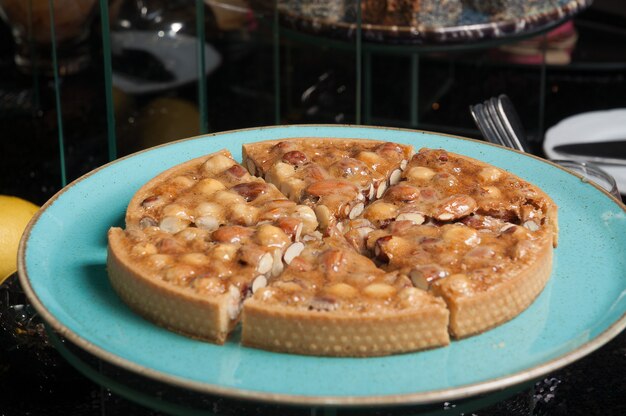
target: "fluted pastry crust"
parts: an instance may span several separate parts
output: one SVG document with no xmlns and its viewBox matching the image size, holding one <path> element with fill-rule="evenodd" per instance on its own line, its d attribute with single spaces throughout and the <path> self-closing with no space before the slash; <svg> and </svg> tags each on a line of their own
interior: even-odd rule
<svg viewBox="0 0 626 416">
<path fill-rule="evenodd" d="M 221 344 L 241 319 L 243 345 L 275 351 L 312 355 L 365 357 L 415 351 L 447 345 L 451 337 L 462 338 L 483 332 L 514 318 L 533 302 L 549 279 L 558 231 L 556 204 L 540 189 L 501 169 L 470 158 L 441 150 L 425 149 L 414 155 L 410 146 L 368 140 L 299 138 L 244 144 L 242 168 L 226 150 L 198 158 L 165 171 L 138 190 L 128 206 L 125 230 L 113 227 L 109 233 L 108 271 L 113 288 L 133 310 L 155 323 L 182 334 Z M 355 192 L 352 197 L 337 196 L 344 185 Z M 325 195 L 329 181 L 334 181 L 334 191 Z"/>
</svg>

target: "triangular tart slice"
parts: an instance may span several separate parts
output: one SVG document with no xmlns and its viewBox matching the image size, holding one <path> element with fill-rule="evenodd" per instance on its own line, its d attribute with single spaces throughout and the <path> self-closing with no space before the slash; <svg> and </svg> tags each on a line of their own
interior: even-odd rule
<svg viewBox="0 0 626 416">
<path fill-rule="evenodd" d="M 285 255 L 293 256 L 303 236 L 316 235 L 317 221 L 312 209 L 288 200 L 271 184 L 252 176 L 224 150 L 176 166 L 160 174 L 139 189 L 129 204 L 126 216 L 126 230 L 112 228 L 109 233 L 108 270 L 112 286 L 131 307 L 145 317 L 172 330 L 222 344 L 238 320 L 242 301 L 259 285 L 283 271 Z"/>
<path fill-rule="evenodd" d="M 528 307 L 543 289 L 551 273 L 553 247 L 556 243 L 557 225 L 556 204 L 537 187 L 506 171 L 473 159 L 442 150 L 422 149 L 409 161 L 401 182 L 390 187 L 381 198 L 365 208 L 362 218 L 344 224 L 345 236 L 357 250 L 371 257 L 386 270 L 396 271 L 410 276 L 414 285 L 442 297 L 450 309 L 450 333 L 459 339 L 482 332 L 510 320 Z"/>
<path fill-rule="evenodd" d="M 272 183 L 293 201 L 314 207 L 323 232 L 335 225 L 337 220 L 357 217 L 368 203 L 380 197 L 388 186 L 400 180 L 402 170 L 412 155 L 412 146 L 374 140 L 326 138 L 292 138 L 243 144 L 243 164 L 251 174 L 263 177 L 268 182 Z"/>
<path fill-rule="evenodd" d="M 448 325 L 449 312 L 441 299 L 421 289 L 413 287 L 409 278 L 396 272 L 386 272 L 377 267 L 371 260 L 355 252 L 343 239 L 328 238 L 323 240 L 307 241 L 301 254 L 292 259 L 283 273 L 271 280 L 267 286 L 258 290 L 244 303 L 242 317 L 242 344 L 274 351 L 326 356 L 378 356 L 437 347 L 449 344 Z"/>
</svg>

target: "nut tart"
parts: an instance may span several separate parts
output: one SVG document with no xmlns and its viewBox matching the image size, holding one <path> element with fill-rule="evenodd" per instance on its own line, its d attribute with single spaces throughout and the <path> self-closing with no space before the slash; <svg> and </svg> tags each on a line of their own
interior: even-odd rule
<svg viewBox="0 0 626 416">
<path fill-rule="evenodd" d="M 235 162 L 229 152 L 223 150 L 213 154 L 192 160 L 167 170 L 150 181 L 138 190 L 130 202 L 126 214 L 126 228 L 156 226 L 173 234 L 189 227 L 196 227 L 212 231 L 225 224 L 248 226 L 264 222 L 274 222 L 284 218 L 281 224 L 286 228 L 292 226 L 292 236 L 314 232 L 318 225 L 314 212 L 310 207 L 296 204 L 288 200 L 274 185 L 267 183 L 261 178 L 251 176 L 242 166 Z"/>
<path fill-rule="evenodd" d="M 450 334 L 459 338 L 482 332 L 511 319 L 528 307 L 543 288 L 551 274 L 552 248 L 556 246 L 557 224 L 556 206 L 548 196 L 532 185 L 502 170 L 475 160 L 441 150 L 422 149 L 409 161 L 401 182 L 389 188 L 381 199 L 366 207 L 361 219 L 347 223 L 345 236 L 358 251 L 374 258 L 381 267 L 409 275 L 414 285 L 443 298 L 450 309 Z"/>
<path fill-rule="evenodd" d="M 296 255 L 301 245 L 297 243 L 303 236 L 316 234 L 317 222 L 313 210 L 286 199 L 273 185 L 251 176 L 224 151 L 193 160 L 163 172 L 140 189 L 130 202 L 126 217 L 126 231 L 113 227 L 109 233 L 108 270 L 113 287 L 128 304 L 142 315 L 172 330 L 222 344 L 238 320 L 242 301 L 258 286 L 282 272 L 285 257 Z"/>
<path fill-rule="evenodd" d="M 314 207 L 323 232 L 335 225 L 338 219 L 355 218 L 361 214 L 365 205 L 382 195 L 388 186 L 399 181 L 403 169 L 412 155 L 413 151 L 411 146 L 373 140 L 306 138 L 265 141 L 243 145 L 243 163 L 252 175 L 256 175 L 275 185 L 291 200 Z"/>
<path fill-rule="evenodd" d="M 355 356 L 376 356 L 437 347 L 449 344 L 448 323 L 449 313 L 442 299 L 414 286 L 408 277 L 397 272 L 386 272 L 379 268 L 369 259 L 357 253 L 343 239 L 330 238 L 322 240 L 308 241 L 301 254 L 292 259 L 285 271 L 263 288 L 258 290 L 244 303 L 242 323 L 242 343 L 248 346 L 278 351 L 312 355 Z"/>
<path fill-rule="evenodd" d="M 242 344 L 275 351 L 326 356 L 376 356 L 448 345 L 450 336 L 461 338 L 479 333 L 511 320 L 531 304 L 544 287 L 551 273 L 553 249 L 558 241 L 557 206 L 542 190 L 497 167 L 443 150 L 423 149 L 413 156 L 410 146 L 356 139 L 288 139 L 244 145 L 244 170 L 226 150 L 186 162 L 163 172 L 138 190 L 128 205 L 125 230 L 113 227 L 109 232 L 108 270 L 112 286 L 126 303 L 144 317 L 171 330 L 221 344 L 238 323 L 242 323 Z"/>
</svg>

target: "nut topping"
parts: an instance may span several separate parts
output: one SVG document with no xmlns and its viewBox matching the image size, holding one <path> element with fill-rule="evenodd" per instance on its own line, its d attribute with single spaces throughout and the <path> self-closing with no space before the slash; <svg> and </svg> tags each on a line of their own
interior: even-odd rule
<svg viewBox="0 0 626 416">
<path fill-rule="evenodd" d="M 399 183 L 402 175 L 402 170 L 400 169 L 395 169 L 390 175 L 389 180 L 389 184 L 391 185 L 395 185 Z"/>
<path fill-rule="evenodd" d="M 199 228 L 204 229 L 209 231 L 213 231 L 217 229 L 221 225 L 219 220 L 215 217 L 211 216 L 203 216 L 195 219 L 194 224 Z"/>
<path fill-rule="evenodd" d="M 154 208 L 154 207 L 159 205 L 162 201 L 161 197 L 159 196 L 151 196 L 146 198 L 142 201 L 141 206 L 146 209 Z"/>
<path fill-rule="evenodd" d="M 387 142 L 380 145 L 376 147 L 376 152 L 384 157 L 392 160 L 403 154 L 403 150 L 397 143 Z"/>
<path fill-rule="evenodd" d="M 393 204 L 381 201 L 377 201 L 370 205 L 365 209 L 364 216 L 367 219 L 372 222 L 377 222 L 383 221 L 388 219 L 392 219 L 396 217 L 398 213 L 398 208 Z"/>
<path fill-rule="evenodd" d="M 247 159 L 245 164 L 247 169 L 250 174 L 250 175 L 255 176 L 257 175 L 257 168 L 255 164 L 252 159 Z"/>
<path fill-rule="evenodd" d="M 332 273 L 336 273 L 340 271 L 342 265 L 345 261 L 344 255 L 342 251 L 337 249 L 330 249 L 323 253 L 322 258 L 322 264 L 326 273 L 328 274 Z"/>
<path fill-rule="evenodd" d="M 375 195 L 377 199 L 381 198 L 387 189 L 388 186 L 386 182 L 380 182 L 376 190 L 376 195 Z"/>
<path fill-rule="evenodd" d="M 175 204 L 170 204 L 164 207 L 162 213 L 163 217 L 164 216 L 176 217 L 187 220 L 191 217 L 187 211 L 187 208 L 180 204 L 174 203 Z"/>
<path fill-rule="evenodd" d="M 145 216 L 139 221 L 139 225 L 141 228 L 154 227 L 158 225 L 158 222 L 153 218 L 149 216 Z"/>
<path fill-rule="evenodd" d="M 400 214 L 396 217 L 396 221 L 409 221 L 415 225 L 419 225 L 423 224 L 425 220 L 425 216 L 421 213 L 417 212 L 404 212 Z"/>
<path fill-rule="evenodd" d="M 284 266 L 283 262 L 281 258 L 282 254 L 281 250 L 277 249 L 275 249 L 272 254 L 273 258 L 273 263 L 271 272 L 271 276 L 275 277 L 279 275 L 283 272 L 284 268 Z"/>
<path fill-rule="evenodd" d="M 433 182 L 442 187 L 446 187 L 450 188 L 454 187 L 458 185 L 458 179 L 454 176 L 448 173 L 436 173 L 432 179 Z"/>
<path fill-rule="evenodd" d="M 345 283 L 336 283 L 326 288 L 326 293 L 341 298 L 348 298 L 356 296 L 358 293 L 357 289 L 350 285 Z"/>
<path fill-rule="evenodd" d="M 347 157 L 341 159 L 330 166 L 329 171 L 334 177 L 347 179 L 353 181 L 360 182 L 360 180 L 366 180 L 368 175 L 370 174 L 370 170 L 365 163 L 357 159 Z"/>
<path fill-rule="evenodd" d="M 212 237 L 214 241 L 228 243 L 239 243 L 246 239 L 250 238 L 253 234 L 255 230 L 241 226 L 233 225 L 231 226 L 223 226 L 218 229 L 212 233 Z"/>
<path fill-rule="evenodd" d="M 219 154 L 210 158 L 203 164 L 202 168 L 207 174 L 211 176 L 215 176 L 219 174 L 237 163 L 232 159 L 220 154 Z"/>
<path fill-rule="evenodd" d="M 209 258 L 206 255 L 202 253 L 188 253 L 181 256 L 180 260 L 184 263 L 194 266 L 201 266 L 206 264 L 209 262 Z"/>
<path fill-rule="evenodd" d="M 416 287 L 423 290 L 430 290 L 431 284 L 435 281 L 444 278 L 448 276 L 448 272 L 440 266 L 434 264 L 418 266 L 411 271 L 409 275 L 413 284 Z"/>
<path fill-rule="evenodd" d="M 164 238 L 157 243 L 158 251 L 164 254 L 176 254 L 183 253 L 185 249 L 185 246 L 175 238 Z"/>
<path fill-rule="evenodd" d="M 477 209 L 477 204 L 474 199 L 467 195 L 454 195 L 447 198 L 436 208 L 434 217 L 439 220 L 444 221 L 455 220 L 461 218 L 470 214 Z"/>
<path fill-rule="evenodd" d="M 375 298 L 381 298 L 386 299 L 392 297 L 396 293 L 396 289 L 392 286 L 384 283 L 373 283 L 363 288 L 363 293 L 367 296 Z"/>
<path fill-rule="evenodd" d="M 177 285 L 187 285 L 191 280 L 195 274 L 195 270 L 193 267 L 186 265 L 182 264 L 180 265 L 175 265 L 165 270 L 162 278 L 166 281 L 171 282 Z"/>
<path fill-rule="evenodd" d="M 524 227 L 533 232 L 539 230 L 540 228 L 538 224 L 534 221 L 533 220 L 529 220 L 523 223 L 523 225 Z"/>
<path fill-rule="evenodd" d="M 270 224 L 263 224 L 258 226 L 257 231 L 256 229 L 255 239 L 257 243 L 265 247 L 284 248 L 291 240 L 282 227 L 278 227 Z M 279 219 L 279 223 L 282 220 L 291 220 L 288 218 Z"/>
<path fill-rule="evenodd" d="M 268 185 L 262 182 L 248 182 L 235 185 L 230 189 L 243 197 L 244 197 L 247 202 L 251 202 L 260 196 L 268 191 Z"/>
<path fill-rule="evenodd" d="M 306 188 L 307 193 L 314 196 L 321 197 L 336 194 L 341 194 L 354 195 L 355 197 L 358 192 L 358 188 L 353 184 L 349 182 L 331 179 L 326 179 L 328 180 L 323 180 L 313 183 Z"/>
<path fill-rule="evenodd" d="M 364 209 L 364 205 L 362 202 L 358 202 L 349 212 L 349 217 L 350 219 L 354 219 L 362 213 Z"/>
<path fill-rule="evenodd" d="M 502 172 L 500 169 L 493 167 L 485 167 L 478 173 L 478 177 L 481 182 L 487 184 L 496 182 L 502 176 Z"/>
<path fill-rule="evenodd" d="M 194 187 L 195 191 L 204 195 L 210 195 L 220 190 L 225 189 L 225 186 L 219 181 L 215 179 L 211 178 L 204 178 L 199 181 Z"/>
<path fill-rule="evenodd" d="M 240 179 L 244 177 L 248 174 L 247 170 L 240 165 L 236 164 L 226 170 L 226 173 L 233 176 L 234 177 Z"/>
<path fill-rule="evenodd" d="M 292 149 L 297 146 L 297 144 L 293 142 L 289 141 L 280 141 L 272 147 L 271 151 L 273 152 L 277 152 L 284 153 L 290 151 L 290 149 Z"/>
<path fill-rule="evenodd" d="M 299 256 L 304 249 L 304 244 L 301 242 L 295 242 L 289 246 L 286 250 L 284 254 L 283 258 L 286 264 L 290 264 L 295 257 Z"/>
<path fill-rule="evenodd" d="M 427 167 L 420 166 L 416 166 L 411 168 L 406 172 L 406 176 L 409 181 L 419 182 L 424 181 L 429 181 L 436 173 L 435 171 Z"/>
<path fill-rule="evenodd" d="M 178 217 L 168 216 L 170 217 L 165 217 L 161 220 L 159 224 L 159 228 L 164 231 L 169 233 L 174 234 L 184 229 L 189 225 L 189 221 Z"/>
<path fill-rule="evenodd" d="M 314 181 L 319 181 L 329 179 L 329 175 L 324 168 L 316 164 L 309 164 L 302 168 L 304 177 L 309 178 Z"/>
<path fill-rule="evenodd" d="M 263 288 L 267 286 L 267 279 L 264 275 L 260 275 L 256 277 L 252 283 L 251 289 L 253 294 L 257 292 L 258 290 Z"/>
<path fill-rule="evenodd" d="M 285 162 L 295 166 L 300 166 L 308 162 L 308 160 L 305 154 L 300 151 L 296 150 L 295 150 L 284 153 L 281 160 Z"/>
<path fill-rule="evenodd" d="M 271 271 L 273 267 L 273 255 L 269 253 L 265 253 L 259 258 L 256 270 L 259 273 L 265 274 Z"/>
<path fill-rule="evenodd" d="M 285 236 L 289 236 L 292 241 L 299 241 L 303 226 L 301 219 L 290 217 L 282 217 L 277 220 L 276 223 L 279 231 L 280 229 Z"/>
<path fill-rule="evenodd" d="M 416 201 L 419 197 L 420 193 L 420 189 L 408 184 L 402 183 L 390 187 L 385 194 L 385 200 L 396 202 L 410 203 Z"/>
</svg>

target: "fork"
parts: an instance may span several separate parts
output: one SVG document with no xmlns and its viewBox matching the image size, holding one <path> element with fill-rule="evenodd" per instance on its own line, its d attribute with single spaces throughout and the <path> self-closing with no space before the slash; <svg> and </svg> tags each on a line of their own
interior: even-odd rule
<svg viewBox="0 0 626 416">
<path fill-rule="evenodd" d="M 524 152 L 528 152 L 528 147 L 522 125 L 515 109 L 509 98 L 504 93 L 499 96 L 490 98 L 481 103 L 470 106 L 470 111 L 477 126 L 487 141 Z"/>
<path fill-rule="evenodd" d="M 470 111 L 479 129 L 487 141 L 527 153 L 529 149 L 526 142 L 525 135 L 518 114 L 509 98 L 502 93 L 498 98 L 493 97 L 483 102 L 470 106 Z M 594 176 L 602 178 L 608 185 L 602 186 L 619 201 L 621 197 L 615 179 L 601 168 L 593 163 L 577 158 L 573 160 L 553 160 L 553 162 L 577 174 L 585 177 Z"/>
</svg>

